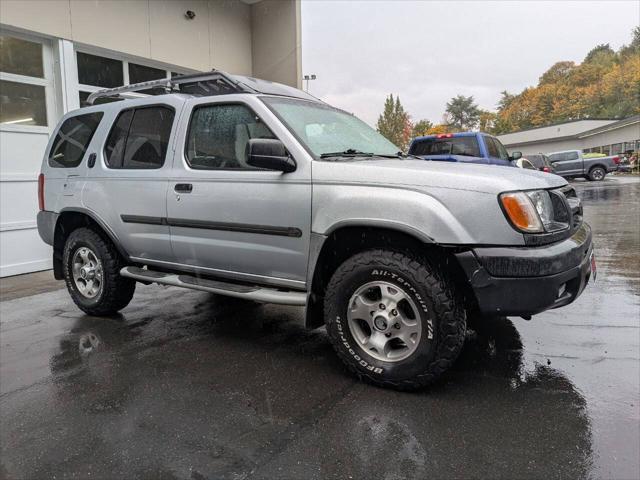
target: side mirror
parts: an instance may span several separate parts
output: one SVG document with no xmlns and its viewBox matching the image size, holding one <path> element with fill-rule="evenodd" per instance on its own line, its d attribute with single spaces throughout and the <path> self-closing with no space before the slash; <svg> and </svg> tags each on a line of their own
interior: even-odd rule
<svg viewBox="0 0 640 480">
<path fill-rule="evenodd" d="M 248 157 L 246 162 L 250 165 L 258 168 L 279 171 L 285 173 L 289 173 L 295 171 L 297 166 L 295 160 L 289 156 L 283 143 L 276 139 L 250 139 L 248 142 L 247 153 Z"/>
<path fill-rule="evenodd" d="M 516 151 L 511 153 L 510 159 L 513 161 L 520 159 L 522 157 L 522 153 L 520 151 Z"/>
</svg>

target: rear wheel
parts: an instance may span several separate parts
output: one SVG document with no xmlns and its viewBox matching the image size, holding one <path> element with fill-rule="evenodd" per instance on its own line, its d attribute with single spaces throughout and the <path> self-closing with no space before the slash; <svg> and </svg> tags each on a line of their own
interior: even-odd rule
<svg viewBox="0 0 640 480">
<path fill-rule="evenodd" d="M 63 255 L 63 272 L 67 288 L 73 300 L 80 309 L 91 315 L 110 315 L 115 313 L 128 305 L 132 298 L 135 290 L 135 281 L 120 276 L 119 272 L 124 265 L 119 254 L 111 242 L 89 228 L 80 228 L 70 234 L 65 244 Z"/>
<path fill-rule="evenodd" d="M 593 181 L 603 181 L 606 175 L 606 171 L 601 167 L 593 167 L 589 172 L 588 180 Z"/>
<path fill-rule="evenodd" d="M 464 342 L 465 326 L 465 312 L 450 282 L 436 269 L 425 262 L 403 253 L 386 250 L 372 250 L 357 254 L 346 261 L 337 269 L 329 283 L 325 298 L 326 328 L 332 343 L 339 356 L 356 375 L 377 385 L 407 390 L 423 387 L 434 381 L 449 368 L 457 357 Z"/>
</svg>

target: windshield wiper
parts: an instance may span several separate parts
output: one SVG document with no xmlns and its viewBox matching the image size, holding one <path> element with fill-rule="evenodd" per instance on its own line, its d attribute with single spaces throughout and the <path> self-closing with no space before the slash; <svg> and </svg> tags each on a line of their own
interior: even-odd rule
<svg viewBox="0 0 640 480">
<path fill-rule="evenodd" d="M 348 149 L 341 152 L 330 152 L 321 154 L 319 158 L 344 157 L 354 157 L 363 156 L 370 157 L 375 155 L 369 152 L 364 152 L 353 149 Z"/>
</svg>

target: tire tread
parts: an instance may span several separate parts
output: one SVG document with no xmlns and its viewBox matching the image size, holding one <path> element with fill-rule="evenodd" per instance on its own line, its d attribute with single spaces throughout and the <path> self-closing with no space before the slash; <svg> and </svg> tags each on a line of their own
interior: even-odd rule
<svg viewBox="0 0 640 480">
<path fill-rule="evenodd" d="M 361 379 L 376 385 L 401 390 L 417 390 L 431 384 L 450 368 L 457 358 L 464 343 L 466 328 L 466 315 L 463 304 L 454 287 L 439 270 L 430 264 L 428 260 L 403 251 L 380 249 L 362 251 L 346 260 L 334 273 L 327 287 L 325 298 L 325 312 L 328 312 L 325 321 L 331 342 L 339 357 L 351 372 Z M 436 325 L 439 330 L 439 340 L 436 346 L 436 354 L 432 362 L 425 366 L 424 372 L 410 379 L 398 380 L 381 379 L 362 371 L 356 367 L 347 352 L 340 348 L 340 340 L 332 335 L 330 326 L 335 316 L 329 313 L 333 310 L 331 304 L 346 277 L 359 268 L 371 266 L 372 264 L 411 272 L 431 293 L 435 315 L 439 320 Z"/>
<path fill-rule="evenodd" d="M 75 304 L 87 314 L 98 316 L 106 316 L 115 314 L 129 304 L 135 292 L 136 281 L 120 276 L 120 270 L 124 265 L 122 258 L 111 241 L 90 228 L 83 227 L 73 231 L 69 236 L 65 245 L 63 259 L 64 277 L 67 288 Z M 104 285 L 101 299 L 97 304 L 89 306 L 82 303 L 74 289 L 72 277 L 69 270 L 69 257 L 72 252 L 72 244 L 78 241 L 90 241 L 96 245 L 102 263 L 104 279 Z"/>
</svg>

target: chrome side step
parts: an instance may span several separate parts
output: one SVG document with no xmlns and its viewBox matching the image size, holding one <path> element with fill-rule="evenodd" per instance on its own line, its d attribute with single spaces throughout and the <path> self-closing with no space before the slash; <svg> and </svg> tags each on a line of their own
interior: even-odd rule
<svg viewBox="0 0 640 480">
<path fill-rule="evenodd" d="M 306 305 L 306 292 L 283 290 L 258 286 L 242 285 L 215 280 L 200 278 L 193 275 L 166 273 L 148 270 L 133 266 L 128 266 L 121 269 L 120 274 L 125 277 L 131 278 L 141 282 L 155 283 L 193 289 L 266 303 L 300 306 Z"/>
</svg>

